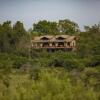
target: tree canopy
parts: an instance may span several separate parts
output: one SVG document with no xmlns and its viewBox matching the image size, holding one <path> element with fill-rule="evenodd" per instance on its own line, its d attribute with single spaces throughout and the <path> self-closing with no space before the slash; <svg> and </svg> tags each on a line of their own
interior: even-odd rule
<svg viewBox="0 0 100 100">
<path fill-rule="evenodd" d="M 33 24 L 33 28 L 32 32 L 35 33 L 33 32 L 38 32 L 36 33 L 40 35 L 51 34 L 68 34 L 72 35 L 73 34 L 77 34 L 79 32 L 79 28 L 78 24 L 74 22 L 67 19 L 63 20 L 59 20 L 59 22 L 51 22 L 46 20 L 40 21 L 37 23 Z"/>
<path fill-rule="evenodd" d="M 19 48 L 17 47 L 20 42 L 21 41 L 23 40 L 21 39 L 27 35 L 27 33 L 24 27 L 23 23 L 22 23 L 19 21 L 16 22 L 12 27 L 11 22 L 12 21 L 8 21 L 4 22 L 4 23 L 0 25 L 0 51 L 3 52 L 11 52 L 15 51 L 16 48 Z"/>
<path fill-rule="evenodd" d="M 59 22 L 52 22 L 44 20 L 34 24 L 33 30 L 30 30 L 29 33 L 25 30 L 24 25 L 22 22 L 18 21 L 13 25 L 12 26 L 11 21 L 7 21 L 1 24 L 0 25 L 0 100 L 99 100 L 100 98 L 100 24 L 96 24 L 90 27 L 91 26 L 85 26 L 85 31 L 78 34 L 79 30 L 79 28 L 77 24 L 69 20 L 59 20 Z M 31 48 L 30 49 L 31 42 L 30 44 L 30 39 L 35 35 L 43 35 L 46 34 L 65 34 L 76 35 L 80 38 L 76 41 L 76 49 L 75 51 L 71 51 L 63 52 L 65 51 L 48 52 L 44 50 L 42 51 L 35 50 Z"/>
</svg>

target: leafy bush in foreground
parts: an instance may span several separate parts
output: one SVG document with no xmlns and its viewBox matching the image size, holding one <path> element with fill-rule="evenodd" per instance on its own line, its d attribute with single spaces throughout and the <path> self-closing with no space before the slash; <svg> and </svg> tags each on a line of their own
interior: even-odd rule
<svg viewBox="0 0 100 100">
<path fill-rule="evenodd" d="M 12 74 L 10 76 L 10 83 L 9 87 L 5 87 L 5 85 L 4 84 L 0 82 L 0 100 L 99 100 L 100 96 L 100 90 L 96 90 L 93 84 L 98 81 L 92 81 L 92 85 L 91 83 L 91 79 L 95 79 L 96 77 L 89 79 L 87 73 L 88 75 L 89 69 L 90 71 L 91 72 L 90 75 L 91 75 L 95 73 L 96 75 L 98 72 L 95 68 L 95 71 L 91 71 L 92 70 L 94 70 L 94 68 L 92 69 L 90 68 L 83 71 L 79 73 L 76 71 L 70 72 L 66 72 L 68 71 L 62 68 L 40 68 L 42 69 L 37 69 L 33 70 L 33 71 L 33 75 L 31 79 L 30 80 L 30 75 L 32 75 L 32 72 L 28 74 L 21 74 L 19 75 L 18 73 Z M 37 74 L 34 74 L 35 73 L 39 73 L 38 74 L 38 79 L 33 78 L 37 76 Z M 87 85 L 86 87 L 86 82 L 88 82 Z M 99 78 L 100 77 L 96 78 L 99 79 Z"/>
</svg>

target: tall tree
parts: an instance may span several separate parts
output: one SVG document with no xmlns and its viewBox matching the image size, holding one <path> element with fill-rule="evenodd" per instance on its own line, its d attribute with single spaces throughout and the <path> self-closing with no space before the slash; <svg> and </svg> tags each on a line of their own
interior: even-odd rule
<svg viewBox="0 0 100 100">
<path fill-rule="evenodd" d="M 13 26 L 14 33 L 15 35 L 15 40 L 14 38 L 16 45 L 17 47 L 19 44 L 19 43 L 26 34 L 26 33 L 23 23 L 22 23 L 19 21 L 17 21 Z"/>
<path fill-rule="evenodd" d="M 79 32 L 79 29 L 78 24 L 77 24 L 74 22 L 67 19 L 63 20 L 59 20 L 58 24 L 57 22 L 52 22 L 44 20 L 42 21 L 37 22 L 39 23 L 33 24 L 33 33 L 36 33 L 40 35 L 43 34 L 41 35 L 48 34 L 74 34 Z"/>
<path fill-rule="evenodd" d="M 3 51 L 8 51 L 12 49 L 10 48 L 14 45 L 13 42 L 14 38 L 13 37 L 13 30 L 11 25 L 11 21 L 7 21 L 5 22 L 1 25 L 0 26 L 0 50 Z"/>
<path fill-rule="evenodd" d="M 15 52 L 19 54 L 20 53 L 25 55 L 29 55 L 27 54 L 28 48 L 27 50 L 29 43 L 29 36 L 25 30 L 24 26 L 22 25 L 24 24 L 19 21 L 17 21 L 15 25 L 12 27 L 11 22 L 12 21 L 8 21 L 4 22 L 4 23 L 0 25 L 0 52 L 7 52 L 12 53 L 13 52 L 14 53 Z"/>
<path fill-rule="evenodd" d="M 57 23 L 55 22 L 51 22 L 44 20 L 43 21 L 39 21 L 38 23 L 33 25 L 33 31 L 38 32 L 40 34 L 56 34 L 57 32 Z"/>
<path fill-rule="evenodd" d="M 26 31 L 24 27 L 23 23 L 22 23 L 19 21 L 17 21 L 13 27 L 13 29 L 16 33 L 18 37 L 20 37 L 26 34 Z"/>
<path fill-rule="evenodd" d="M 90 27 L 91 26 L 85 26 L 85 32 L 83 32 L 80 34 L 80 38 L 78 42 L 77 43 L 78 46 L 77 51 L 80 50 L 78 51 L 82 54 L 81 55 L 85 56 L 89 56 L 90 58 L 90 55 L 94 57 L 94 56 L 98 55 L 100 58 L 100 42 L 99 44 L 100 40 L 100 25 L 98 24 L 96 24 Z"/>
<path fill-rule="evenodd" d="M 100 23 L 98 24 L 96 24 L 90 27 L 91 26 L 84 26 L 85 31 L 88 32 L 96 33 L 100 33 Z"/>
<path fill-rule="evenodd" d="M 63 20 L 59 20 L 58 27 L 59 32 L 65 34 L 74 34 L 79 32 L 79 28 L 78 24 L 74 22 L 67 19 Z"/>
<path fill-rule="evenodd" d="M 30 39 L 29 35 L 25 29 L 23 23 L 19 21 L 17 21 L 13 27 L 13 28 L 15 35 L 15 40 L 17 52 L 22 55 L 24 55 L 28 56 L 28 52 L 29 54 L 28 50 L 30 45 L 29 42 L 30 44 Z"/>
</svg>

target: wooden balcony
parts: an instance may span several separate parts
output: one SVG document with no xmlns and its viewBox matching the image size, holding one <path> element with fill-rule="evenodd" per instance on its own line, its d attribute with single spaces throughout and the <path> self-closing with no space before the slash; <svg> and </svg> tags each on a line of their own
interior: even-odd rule
<svg viewBox="0 0 100 100">
<path fill-rule="evenodd" d="M 71 49 L 75 47 L 70 46 L 66 46 L 68 47 L 64 46 L 56 46 L 58 47 L 54 46 L 50 47 L 51 46 L 40 47 L 42 46 L 35 46 L 31 48 L 38 49 Z"/>
<path fill-rule="evenodd" d="M 59 42 L 57 43 L 62 42 L 68 42 L 65 40 L 38 40 L 34 41 L 31 42 L 35 43 L 46 43 L 44 42 L 49 43 L 55 42 L 55 43 Z"/>
</svg>

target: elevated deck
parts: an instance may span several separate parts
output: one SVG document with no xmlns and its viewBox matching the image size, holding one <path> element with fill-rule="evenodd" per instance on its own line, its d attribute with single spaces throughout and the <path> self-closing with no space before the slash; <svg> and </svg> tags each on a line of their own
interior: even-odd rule
<svg viewBox="0 0 100 100">
<path fill-rule="evenodd" d="M 58 49 L 63 48 L 61 49 L 66 48 L 64 49 L 76 48 L 74 47 L 48 47 L 50 46 L 45 47 L 41 47 L 37 46 L 39 47 L 32 47 L 35 49 Z"/>
<path fill-rule="evenodd" d="M 32 41 L 31 39 L 32 48 L 35 49 L 39 49 L 54 50 L 71 50 L 75 49 L 76 45 L 76 37 L 74 36 L 64 35 L 60 35 L 52 36 L 54 35 L 50 36 L 49 35 L 47 36 L 41 36 L 33 37 Z"/>
</svg>

